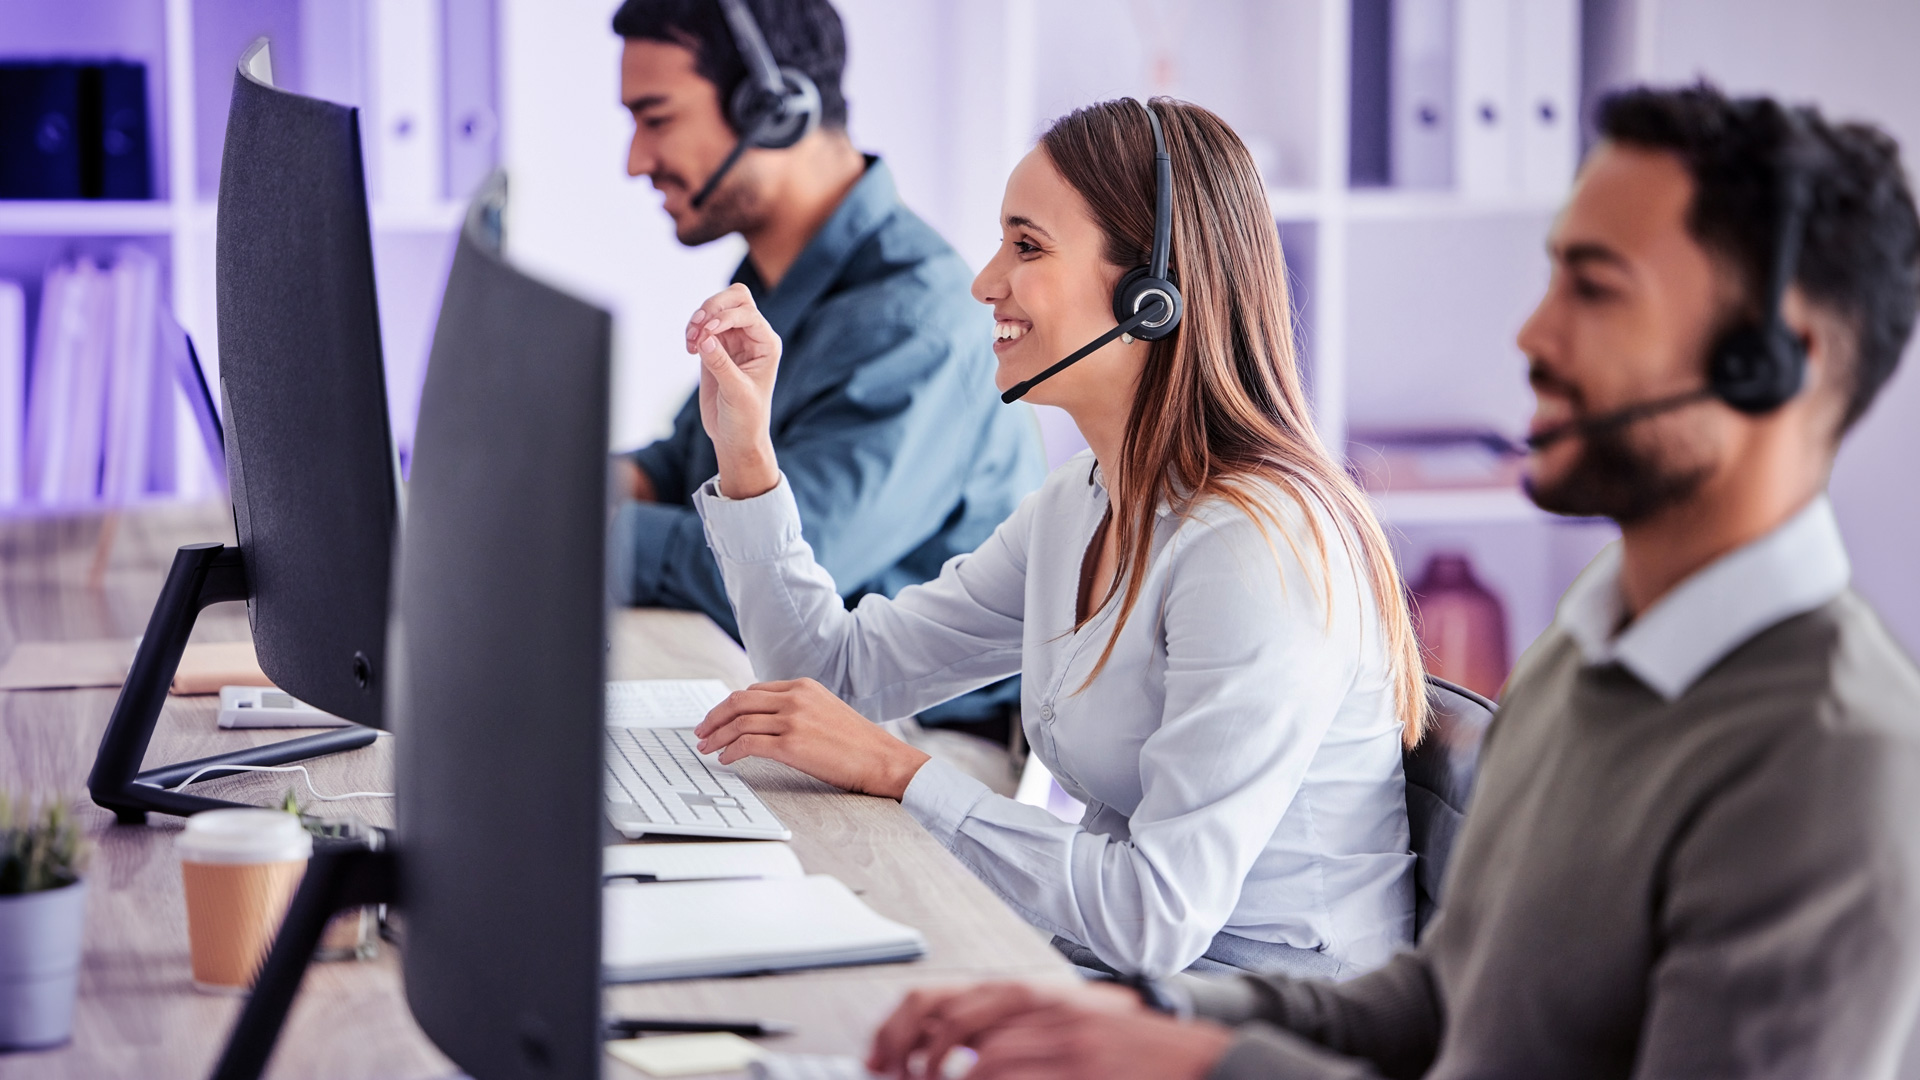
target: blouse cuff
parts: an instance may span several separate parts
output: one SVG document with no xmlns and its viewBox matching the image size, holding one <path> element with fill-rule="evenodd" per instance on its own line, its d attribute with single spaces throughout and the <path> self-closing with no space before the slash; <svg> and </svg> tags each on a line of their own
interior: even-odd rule
<svg viewBox="0 0 1920 1080">
<path fill-rule="evenodd" d="M 747 499 L 731 499 L 720 493 L 716 476 L 694 491 L 693 502 L 704 523 L 708 545 L 721 560 L 745 563 L 774 561 L 787 555 L 802 538 L 800 518 L 791 488 L 783 472 L 776 486 L 763 494 Z"/>
<path fill-rule="evenodd" d="M 902 798 L 902 806 L 944 846 L 951 848 L 961 824 L 980 801 L 992 793 L 985 784 L 935 757 L 922 765 L 910 782 Z"/>
</svg>

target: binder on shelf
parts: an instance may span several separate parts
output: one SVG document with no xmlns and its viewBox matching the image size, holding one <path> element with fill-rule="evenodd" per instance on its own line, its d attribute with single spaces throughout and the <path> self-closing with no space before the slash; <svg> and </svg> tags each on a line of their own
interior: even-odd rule
<svg viewBox="0 0 1920 1080">
<path fill-rule="evenodd" d="M 19 282 L 0 279 L 0 507 L 21 503 L 25 442 L 26 342 L 25 293 Z"/>
<path fill-rule="evenodd" d="M 1454 0 L 1393 0 L 1391 13 L 1390 132 L 1393 183 L 1396 187 L 1415 189 L 1445 189 L 1454 186 L 1453 142 L 1455 132 L 1453 30 Z"/>
<path fill-rule="evenodd" d="M 73 335 L 72 347 L 66 355 L 70 364 L 71 407 L 64 417 L 66 444 L 52 502 L 71 504 L 91 502 L 98 498 L 104 442 L 105 398 L 114 298 L 108 272 L 92 261 L 84 259 L 79 262 L 67 302 L 74 318 L 64 324 Z"/>
<path fill-rule="evenodd" d="M 0 199 L 73 199 L 81 197 L 79 109 L 79 70 L 74 65 L 39 62 L 12 62 L 0 64 Z"/>
<path fill-rule="evenodd" d="M 136 248 L 124 248 L 110 273 L 113 306 L 107 382 L 106 413 L 100 495 L 108 505 L 122 505 L 138 498 L 149 490 L 150 463 L 155 451 L 156 414 L 163 407 L 169 417 L 172 411 L 171 382 L 163 380 L 155 356 L 158 298 L 158 263 L 151 254 Z"/>
<path fill-rule="evenodd" d="M 1578 149 L 1579 5 L 1577 0 L 1524 0 L 1518 3 L 1516 34 L 1519 50 L 1516 68 L 1522 111 L 1519 144 L 1520 188 L 1526 195 L 1552 199 L 1564 195 L 1571 183 L 1577 163 Z"/>
<path fill-rule="evenodd" d="M 1390 101 L 1391 12 L 1393 0 L 1351 0 L 1350 21 L 1349 185 L 1354 188 L 1387 186 L 1391 181 Z"/>
<path fill-rule="evenodd" d="M 495 5 L 489 0 L 447 4 L 444 9 L 445 121 L 445 196 L 465 200 L 498 165 L 498 131 L 495 66 Z"/>
<path fill-rule="evenodd" d="M 442 127 L 443 112 L 439 0 L 384 0 L 368 6 L 373 84 L 373 143 L 380 201 L 397 206 L 422 206 L 440 201 L 444 189 Z"/>
<path fill-rule="evenodd" d="M 1511 195 L 1518 187 L 1518 119 L 1516 23 L 1527 0 L 1456 0 L 1455 92 L 1457 105 L 1456 186 L 1462 194 L 1483 199 Z"/>
<path fill-rule="evenodd" d="M 96 69 L 99 82 L 99 122 L 100 156 L 98 197 L 108 199 L 141 200 L 152 199 L 153 193 L 145 66 L 139 63 L 111 62 L 98 65 Z"/>
</svg>

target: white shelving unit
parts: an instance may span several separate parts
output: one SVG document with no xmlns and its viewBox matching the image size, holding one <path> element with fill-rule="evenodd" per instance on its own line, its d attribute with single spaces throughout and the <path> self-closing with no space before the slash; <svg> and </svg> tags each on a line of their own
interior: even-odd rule
<svg viewBox="0 0 1920 1080">
<path fill-rule="evenodd" d="M 970 76 L 983 89 L 967 93 L 893 91 L 872 120 L 873 97 L 852 93 L 855 140 L 888 154 L 908 199 L 978 263 L 988 255 L 979 226 L 992 218 L 1006 173 L 1049 119 L 1079 105 L 1123 95 L 1183 97 L 1219 112 L 1246 140 L 1269 183 L 1268 197 L 1297 284 L 1303 361 L 1321 434 L 1332 447 L 1345 447 L 1349 430 L 1421 426 L 1491 427 L 1518 435 L 1532 407 L 1514 335 L 1547 281 L 1543 239 L 1562 196 L 1486 196 L 1449 191 L 1351 187 L 1349 176 L 1351 0 L 1005 0 L 969 7 L 970 16 L 925 16 L 923 57 L 977 38 L 1042 42 L 995 56 L 968 50 L 969 63 L 1000 66 Z M 1515 489 L 1388 491 L 1375 501 L 1411 577 L 1435 550 L 1464 550 L 1508 608 L 1513 655 L 1547 623 L 1559 592 L 1610 533 L 1608 527 L 1545 515 Z M 911 138 L 919 130 L 951 130 L 982 113 L 1002 130 L 1019 132 L 993 168 L 969 161 L 976 191 L 915 181 L 919 175 L 949 177 L 962 167 L 942 149 Z M 900 36 L 906 18 L 898 1 L 844 0 L 857 92 L 863 32 Z M 1064 416 L 1043 416 L 1055 456 L 1071 444 Z"/>
<path fill-rule="evenodd" d="M 218 150 L 224 138 L 225 103 L 238 57 L 245 44 L 263 33 L 273 42 L 277 83 L 288 89 L 360 106 L 363 137 L 372 145 L 379 122 L 375 53 L 399 6 L 409 48 L 438 50 L 437 29 L 442 0 L 167 0 L 66 0 L 55 6 L 32 0 L 0 0 L 0 59 L 123 58 L 145 63 L 155 199 L 144 201 L 0 201 L 0 275 L 27 283 L 30 305 L 37 304 L 39 279 L 49 263 L 81 253 L 106 258 L 121 244 L 140 245 L 159 257 L 165 297 L 179 323 L 192 335 L 210 379 L 217 377 L 219 357 L 214 281 Z M 397 437 L 404 451 L 409 446 L 420 378 L 446 265 L 465 204 L 443 194 L 446 176 L 432 171 L 432 189 L 403 201 L 383 198 L 379 147 L 368 146 L 371 217 L 387 369 Z M 183 477 L 198 477 L 180 493 L 188 498 L 210 493 L 211 478 L 195 444 L 182 440 Z M 461 0 L 490 20 L 492 7 L 486 0 Z M 439 57 L 426 65 L 438 79 Z M 479 60 L 491 72 L 490 51 Z"/>
</svg>

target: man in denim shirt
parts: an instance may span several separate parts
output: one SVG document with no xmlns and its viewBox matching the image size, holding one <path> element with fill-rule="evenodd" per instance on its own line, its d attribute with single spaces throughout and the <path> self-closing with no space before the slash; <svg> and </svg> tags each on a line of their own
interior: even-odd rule
<svg viewBox="0 0 1920 1080">
<path fill-rule="evenodd" d="M 773 404 L 773 440 L 801 511 L 804 536 L 850 606 L 870 591 L 887 595 L 936 575 L 947 558 L 975 549 L 1043 478 L 1045 466 L 1031 410 L 1001 405 L 993 386 L 992 319 L 968 294 L 972 273 L 947 243 L 900 202 L 885 163 L 856 151 L 848 137 L 840 78 L 846 52 L 841 22 L 827 0 L 748 0 L 777 63 L 808 73 L 820 90 L 821 123 L 789 149 L 747 149 L 697 209 L 691 199 L 721 168 L 738 137 L 724 110 L 748 71 L 718 0 L 626 0 L 612 23 L 624 40 L 621 97 L 636 123 L 627 171 L 654 183 L 684 245 L 697 246 L 738 231 L 749 249 L 733 280 L 746 285 L 786 345 Z M 679 412 L 671 435 L 632 454 L 621 471 L 631 500 L 618 509 L 609 546 L 614 594 L 626 604 L 700 610 L 737 636 L 734 615 L 689 496 L 718 470 L 694 394 Z M 922 717 L 937 722 L 1000 722 L 1018 690 L 1003 683 L 963 697 Z"/>
</svg>

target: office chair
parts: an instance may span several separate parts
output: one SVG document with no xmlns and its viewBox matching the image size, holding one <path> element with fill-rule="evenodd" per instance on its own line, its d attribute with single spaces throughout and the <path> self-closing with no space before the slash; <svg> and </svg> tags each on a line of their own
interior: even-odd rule
<svg viewBox="0 0 1920 1080">
<path fill-rule="evenodd" d="M 1412 850 L 1416 856 L 1416 941 L 1421 936 L 1439 907 L 1442 887 L 1453 844 L 1459 832 L 1477 772 L 1479 747 L 1496 709 L 1495 703 L 1472 691 L 1432 675 L 1425 676 L 1432 713 L 1426 735 L 1415 748 L 1402 752 Z"/>
</svg>

